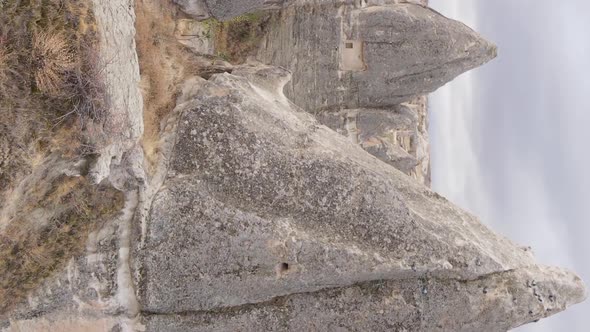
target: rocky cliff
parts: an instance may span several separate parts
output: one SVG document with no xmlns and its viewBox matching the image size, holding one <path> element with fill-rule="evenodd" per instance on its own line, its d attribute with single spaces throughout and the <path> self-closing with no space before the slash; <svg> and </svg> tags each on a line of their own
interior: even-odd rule
<svg viewBox="0 0 590 332">
<path fill-rule="evenodd" d="M 585 285 L 572 271 L 536 264 L 530 248 L 519 246 L 488 229 L 473 216 L 430 190 L 426 100 L 422 95 L 496 56 L 495 47 L 469 28 L 419 4 L 378 1 L 301 0 L 287 1 L 174 0 L 178 7 L 157 0 L 95 2 L 92 6 L 97 23 L 110 121 L 83 128 L 107 138 L 91 155 L 74 158 L 54 154 L 32 165 L 33 171 L 17 182 L 16 190 L 3 190 L 0 248 L 0 330 L 5 331 L 390 331 L 504 331 L 551 315 L 585 299 Z M 242 60 L 251 56 L 245 65 L 221 51 L 229 49 Z M 84 205 L 72 197 L 84 194 Z"/>
</svg>

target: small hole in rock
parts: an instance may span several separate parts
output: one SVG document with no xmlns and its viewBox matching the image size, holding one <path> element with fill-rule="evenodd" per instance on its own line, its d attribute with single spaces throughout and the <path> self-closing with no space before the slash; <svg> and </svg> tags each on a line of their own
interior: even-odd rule
<svg viewBox="0 0 590 332">
<path fill-rule="evenodd" d="M 347 49 L 352 49 L 354 47 L 353 44 L 354 43 L 346 43 L 345 46 Z"/>
<path fill-rule="evenodd" d="M 282 262 L 284 263 L 279 264 L 278 270 L 280 271 L 278 272 L 285 272 L 289 270 L 289 265 L 290 264 Z"/>
</svg>

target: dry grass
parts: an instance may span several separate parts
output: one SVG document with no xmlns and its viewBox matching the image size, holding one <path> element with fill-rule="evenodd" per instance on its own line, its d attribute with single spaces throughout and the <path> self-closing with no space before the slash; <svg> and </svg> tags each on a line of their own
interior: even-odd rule
<svg viewBox="0 0 590 332">
<path fill-rule="evenodd" d="M 98 38 L 92 13 L 87 0 L 6 0 L 0 10 L 0 146 L 6 145 L 10 147 L 0 174 L 0 201 L 4 192 L 11 189 L 21 178 L 32 170 L 32 160 L 55 152 L 70 156 L 85 154 L 84 143 L 88 140 L 82 134 L 88 121 L 101 121 L 104 114 L 105 96 L 98 64 L 96 42 Z M 62 137 L 67 144 L 50 144 L 56 136 Z"/>
<path fill-rule="evenodd" d="M 0 101 L 8 98 L 14 97 L 18 90 L 18 86 L 24 83 L 23 77 L 16 69 L 16 63 L 18 60 L 15 52 L 11 50 L 4 39 L 0 35 Z M 0 108 L 3 104 L 0 102 Z"/>
<path fill-rule="evenodd" d="M 5 313 L 23 300 L 30 291 L 36 289 L 46 278 L 63 269 L 69 258 L 82 253 L 89 233 L 97 228 L 106 220 L 113 217 L 123 206 L 123 194 L 109 187 L 96 187 L 82 177 L 76 178 L 59 177 L 49 186 L 50 190 L 38 193 L 39 199 L 34 201 L 34 205 L 23 206 L 20 219 L 13 221 L 0 235 L 0 295 L 0 313 Z M 26 209 L 42 209 L 53 215 L 48 222 L 41 224 L 37 221 L 26 217 Z"/>
<path fill-rule="evenodd" d="M 10 68 L 12 54 L 6 49 L 4 45 L 0 42 L 0 91 L 4 91 L 8 88 L 7 84 L 10 80 L 10 76 L 13 74 Z M 4 92 L 0 92 L 2 94 Z"/>
<path fill-rule="evenodd" d="M 142 143 L 146 156 L 149 162 L 148 169 L 157 162 L 159 150 L 160 126 L 162 122 L 174 108 L 179 86 L 187 77 L 198 74 L 199 67 L 194 55 L 177 41 L 175 35 L 175 25 L 176 7 L 168 1 L 150 0 L 136 0 L 135 4 L 136 20 L 136 43 L 140 66 L 142 94 L 144 101 L 144 135 Z"/>
<path fill-rule="evenodd" d="M 142 145 L 148 162 L 148 172 L 156 164 L 159 157 L 159 151 L 160 125 L 175 107 L 179 85 L 189 77 L 202 74 L 200 66 L 194 54 L 176 40 L 175 32 L 176 28 L 176 19 L 183 14 L 177 13 L 177 8 L 170 1 L 150 0 L 136 0 L 135 4 L 136 20 L 136 43 L 139 59 L 142 93 L 144 101 L 144 136 L 142 140 Z M 220 56 L 225 59 L 236 63 L 243 62 L 256 48 L 263 34 L 263 29 L 268 19 L 267 14 L 252 14 L 239 17 L 229 22 L 222 23 L 215 20 L 208 20 L 212 34 L 220 48 Z"/>
<path fill-rule="evenodd" d="M 49 159 L 79 161 L 87 151 L 93 151 L 86 142 L 90 141 L 86 128 L 88 122 L 103 122 L 106 103 L 97 46 L 97 30 L 88 0 L 1 0 L 0 13 L 0 210 L 10 205 L 10 223 L 1 225 L 0 242 L 0 313 L 10 309 L 46 278 L 62 268 L 70 258 L 82 252 L 88 233 L 122 209 L 123 195 L 110 187 L 95 187 L 83 177 L 71 178 L 63 176 L 52 178 L 48 175 L 52 167 L 45 163 Z M 41 216 L 52 216 L 47 220 L 39 220 L 35 211 L 41 211 Z M 24 183 L 34 183 L 25 191 L 20 191 Z M 43 174 L 38 180 L 33 175 Z"/>
<path fill-rule="evenodd" d="M 54 32 L 45 32 L 41 31 L 33 34 L 32 43 L 32 69 L 35 82 L 38 89 L 49 96 L 56 97 L 62 96 L 67 93 L 66 82 L 69 76 L 75 69 L 77 65 L 72 48 L 67 39 L 64 33 Z"/>
<path fill-rule="evenodd" d="M 269 13 L 262 12 L 258 13 L 246 14 L 225 22 L 219 22 L 213 19 L 209 19 L 208 23 L 215 32 L 215 40 L 216 50 L 219 56 L 226 60 L 237 64 L 245 62 L 248 56 L 253 55 L 258 48 L 261 40 L 264 35 L 266 27 L 271 17 Z"/>
</svg>

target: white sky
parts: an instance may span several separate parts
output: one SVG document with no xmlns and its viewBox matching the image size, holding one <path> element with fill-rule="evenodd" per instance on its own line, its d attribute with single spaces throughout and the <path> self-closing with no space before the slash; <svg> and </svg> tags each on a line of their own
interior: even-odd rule
<svg viewBox="0 0 590 332">
<path fill-rule="evenodd" d="M 557 3 L 549 0 L 430 0 L 430 6 L 447 16 L 462 21 L 498 45 L 499 57 L 487 65 L 463 75 L 433 94 L 430 100 L 430 131 L 432 155 L 433 188 L 482 218 L 483 222 L 523 245 L 531 245 L 540 263 L 571 268 L 581 275 L 586 282 L 590 281 L 590 176 L 586 169 L 590 166 L 590 79 L 590 1 L 572 0 Z M 590 300 L 553 317 L 519 328 L 518 332 L 540 332 L 551 331 L 590 332 Z"/>
</svg>

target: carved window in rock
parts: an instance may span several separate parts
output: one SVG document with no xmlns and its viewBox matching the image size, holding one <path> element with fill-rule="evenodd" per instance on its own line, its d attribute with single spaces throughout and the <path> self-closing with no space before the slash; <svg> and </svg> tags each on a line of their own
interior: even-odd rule
<svg viewBox="0 0 590 332">
<path fill-rule="evenodd" d="M 341 54 L 340 69 L 344 71 L 363 71 L 367 69 L 364 59 L 364 44 L 362 40 L 344 40 L 341 44 Z"/>
</svg>

